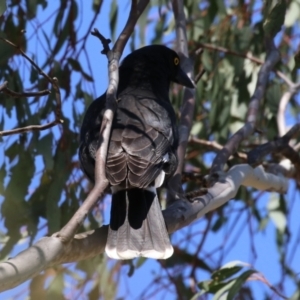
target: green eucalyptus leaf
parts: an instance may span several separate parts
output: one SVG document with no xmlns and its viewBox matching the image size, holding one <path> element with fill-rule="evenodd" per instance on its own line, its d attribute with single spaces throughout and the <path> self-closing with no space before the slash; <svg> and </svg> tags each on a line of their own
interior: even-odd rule
<svg viewBox="0 0 300 300">
<path fill-rule="evenodd" d="M 285 19 L 286 7 L 286 1 L 284 0 L 279 0 L 268 15 L 266 20 L 264 23 L 264 30 L 266 35 L 269 36 L 273 37 L 280 31 Z"/>
<path fill-rule="evenodd" d="M 112 40 L 115 40 L 116 27 L 118 16 L 118 6 L 116 0 L 114 0 L 111 2 L 110 13 L 110 28 L 111 32 Z"/>
<path fill-rule="evenodd" d="M 7 8 L 7 5 L 5 0 L 4 1 L 0 1 L 0 17 L 3 15 Z"/>
<path fill-rule="evenodd" d="M 230 288 L 228 292 L 227 298 L 228 300 L 233 299 L 234 299 L 234 296 L 236 296 L 241 288 L 242 286 L 246 281 L 252 274 L 256 273 L 256 271 L 254 270 L 247 270 L 238 277 L 237 278 L 234 282 L 233 280 L 233 284 Z"/>
</svg>

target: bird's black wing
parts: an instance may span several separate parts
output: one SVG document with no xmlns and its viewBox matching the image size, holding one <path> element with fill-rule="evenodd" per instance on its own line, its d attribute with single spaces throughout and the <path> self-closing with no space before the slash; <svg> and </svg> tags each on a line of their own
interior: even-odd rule
<svg viewBox="0 0 300 300">
<path fill-rule="evenodd" d="M 80 135 L 79 159 L 81 164 L 81 168 L 89 179 L 93 182 L 95 182 L 95 156 L 99 142 L 100 130 L 101 125 L 106 102 L 106 94 L 103 94 L 102 96 L 94 100 L 89 107 L 86 112 L 82 125 Z"/>
<path fill-rule="evenodd" d="M 171 105 L 168 106 L 154 96 L 147 96 L 139 94 L 140 95 L 126 94 L 121 95 L 118 105 L 118 110 L 113 125 L 113 129 L 110 141 L 106 170 L 107 175 L 112 185 L 122 185 L 127 180 L 127 186 L 143 188 L 149 186 L 166 166 L 177 163 L 175 153 L 175 129 L 174 124 L 175 114 Z"/>
<path fill-rule="evenodd" d="M 177 134 L 175 124 L 175 113 L 170 103 L 166 101 L 159 101 L 155 96 L 151 94 L 147 96 L 145 92 L 137 93 L 125 93 L 118 96 L 118 108 L 114 118 L 109 146 L 106 169 L 106 173 L 109 180 L 112 185 L 124 185 L 126 180 L 129 186 L 142 188 L 151 184 L 163 169 L 172 172 L 177 163 L 175 152 L 177 140 Z M 103 95 L 92 103 L 87 112 L 81 130 L 81 143 L 79 153 L 81 164 L 84 171 L 90 180 L 94 181 L 95 154 L 99 144 L 99 134 L 105 102 L 105 96 Z"/>
</svg>

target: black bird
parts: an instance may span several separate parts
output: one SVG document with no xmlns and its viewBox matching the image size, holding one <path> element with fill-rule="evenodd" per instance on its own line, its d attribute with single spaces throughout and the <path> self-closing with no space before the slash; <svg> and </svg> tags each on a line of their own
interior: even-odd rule
<svg viewBox="0 0 300 300">
<path fill-rule="evenodd" d="M 173 252 L 155 188 L 163 183 L 165 175 L 170 177 L 176 169 L 177 165 L 176 152 L 178 141 L 175 113 L 169 99 L 169 89 L 171 81 L 193 88 L 193 83 L 183 71 L 180 66 L 180 59 L 176 52 L 162 45 L 153 45 L 144 47 L 133 52 L 124 59 L 119 69 L 119 84 L 117 93 L 118 107 L 114 117 L 106 164 L 106 175 L 110 183 L 112 195 L 111 217 L 106 248 L 106 252 L 109 257 L 117 259 L 130 259 L 138 256 L 142 256 L 160 259 L 165 259 L 171 256 Z M 100 144 L 99 133 L 105 106 L 106 93 L 91 103 L 85 115 L 80 134 L 81 141 L 79 156 L 83 170 L 90 180 L 94 182 L 95 158 L 95 153 Z"/>
</svg>

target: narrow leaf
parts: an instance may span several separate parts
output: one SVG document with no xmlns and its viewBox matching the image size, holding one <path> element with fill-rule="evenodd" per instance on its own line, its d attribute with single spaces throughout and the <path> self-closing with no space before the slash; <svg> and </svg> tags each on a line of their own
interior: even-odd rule
<svg viewBox="0 0 300 300">
<path fill-rule="evenodd" d="M 238 277 L 230 289 L 228 293 L 227 298 L 229 300 L 234 298 L 234 297 L 239 291 L 246 280 L 254 273 L 256 273 L 256 271 L 254 270 L 247 270 Z"/>
</svg>

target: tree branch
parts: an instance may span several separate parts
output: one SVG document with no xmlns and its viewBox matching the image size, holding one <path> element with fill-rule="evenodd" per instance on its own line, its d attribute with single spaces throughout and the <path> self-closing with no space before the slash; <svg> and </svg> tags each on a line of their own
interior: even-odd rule
<svg viewBox="0 0 300 300">
<path fill-rule="evenodd" d="M 6 87 L 6 88 L 3 89 L 3 93 L 15 98 L 28 97 L 38 97 L 48 95 L 52 92 L 51 91 L 47 89 L 47 90 L 40 91 L 36 92 L 24 92 L 20 93 L 13 91 Z"/>
<path fill-rule="evenodd" d="M 134 27 L 139 17 L 150 0 L 140 0 L 138 4 L 136 0 L 132 0 L 131 10 L 126 24 L 122 32 L 116 42 L 112 50 L 109 49 L 108 45 L 111 40 L 105 39 L 96 29 L 91 33 L 100 39 L 103 45 L 103 51 L 101 52 L 107 56 L 109 64 L 109 83 L 106 95 L 106 106 L 100 130 L 101 144 L 96 153 L 95 174 L 95 185 L 90 193 L 84 202 L 71 219 L 61 230 L 57 235 L 64 242 L 69 243 L 72 239 L 90 210 L 95 206 L 99 198 L 103 196 L 105 190 L 109 185 L 105 172 L 105 167 L 110 134 L 113 119 L 117 104 L 116 97 L 119 79 L 118 69 L 119 67 L 119 61 L 125 46 L 134 29 Z"/>
<path fill-rule="evenodd" d="M 73 262 L 93 257 L 104 252 L 108 230 L 108 226 L 102 226 L 100 228 L 80 234 L 77 234 L 71 242 L 67 244 L 58 239 L 54 236 L 44 238 L 28 249 L 23 251 L 15 257 L 7 261 L 0 264 L 0 292 L 12 288 L 33 277 L 43 270 L 55 265 L 69 262 Z M 236 195 L 241 185 L 255 188 L 261 190 L 275 191 L 281 193 L 286 192 L 288 185 L 288 180 L 279 175 L 278 176 L 264 172 L 262 165 L 254 169 L 250 166 L 246 164 L 233 166 L 220 181 L 216 183 L 213 187 L 208 189 L 206 194 L 199 197 L 194 198 L 192 202 L 186 200 L 182 198 L 170 205 L 163 213 L 169 234 L 173 233 L 205 215 L 207 213 L 226 203 Z"/>
<path fill-rule="evenodd" d="M 203 48 L 205 49 L 212 50 L 239 57 L 247 59 L 260 65 L 264 64 L 264 61 L 258 58 L 253 56 L 249 53 L 241 53 L 219 46 L 207 43 L 199 43 L 197 44 L 200 48 L 195 51 L 196 54 L 201 54 L 201 52 Z M 293 83 L 285 74 L 280 71 L 276 70 L 273 70 L 278 77 L 279 77 L 289 85 L 289 86 L 293 84 Z"/>
<path fill-rule="evenodd" d="M 290 140 L 294 138 L 295 136 L 299 135 L 300 128 L 300 124 L 296 124 L 283 136 L 275 140 L 261 145 L 252 150 L 248 154 L 248 164 L 254 167 L 262 163 L 264 157 L 272 153 L 281 154 L 290 160 L 293 165 L 295 169 L 295 178 L 299 183 L 300 179 L 300 157 L 298 153 L 289 145 Z"/>
<path fill-rule="evenodd" d="M 55 120 L 46 124 L 42 125 L 32 125 L 24 127 L 14 129 L 10 130 L 0 131 L 0 136 L 4 136 L 31 131 L 42 130 L 48 129 L 58 124 L 62 124 L 63 122 L 62 118 L 61 105 L 61 98 L 59 86 L 58 81 L 56 77 L 52 78 L 48 75 L 30 58 L 27 55 L 21 48 L 21 47 L 4 38 L 0 38 L 4 42 L 17 49 L 25 59 L 29 61 L 29 62 L 34 68 L 38 70 L 39 74 L 43 76 L 52 86 L 55 92 L 56 105 L 55 112 Z M 13 97 L 22 97 L 41 96 L 45 95 L 50 94 L 50 90 L 46 90 L 37 92 L 26 92 L 18 93 L 11 90 L 7 88 L 7 82 L 4 82 L 0 87 L 0 91 Z"/>
<path fill-rule="evenodd" d="M 283 94 L 280 101 L 278 110 L 277 115 L 277 120 L 279 136 L 281 136 L 285 135 L 286 131 L 285 116 L 286 107 L 290 100 L 300 88 L 300 82 L 295 84 L 291 82 L 289 85 L 289 89 Z"/>
<path fill-rule="evenodd" d="M 193 144 L 197 144 L 216 151 L 224 149 L 223 148 L 223 146 L 215 141 L 209 141 L 197 138 L 193 136 L 189 138 L 189 143 Z M 245 161 L 247 160 L 247 154 L 245 153 L 239 152 L 235 152 L 232 157 L 237 157 Z M 228 158 L 231 159 L 231 157 Z M 187 157 L 188 159 L 188 156 Z"/>
<path fill-rule="evenodd" d="M 231 137 L 221 151 L 217 155 L 214 159 L 210 173 L 214 182 L 214 176 L 218 177 L 217 173 L 223 171 L 224 166 L 227 161 L 229 157 L 235 153 L 242 140 L 248 137 L 255 132 L 255 126 L 259 112 L 259 105 L 262 98 L 265 92 L 266 85 L 271 71 L 279 60 L 280 58 L 280 54 L 276 48 L 273 40 L 268 37 L 265 39 L 267 51 L 267 57 L 265 62 L 262 66 L 259 72 L 258 77 L 257 83 L 254 94 L 251 98 L 249 103 L 249 107 L 246 119 L 247 123 Z"/>
<path fill-rule="evenodd" d="M 191 129 L 192 125 L 195 107 L 195 89 L 184 88 L 183 102 L 181 110 L 181 114 L 179 128 L 179 145 L 177 150 L 178 164 L 177 168 L 172 178 L 168 181 L 169 200 L 168 202 L 170 203 L 176 199 L 176 193 L 182 193 L 181 180 L 181 174 L 184 167 L 185 158 L 186 150 Z M 188 49 L 187 44 L 188 44 L 186 32 L 186 21 L 184 11 L 183 1 L 179 0 L 173 0 L 172 3 L 176 28 L 176 37 L 178 54 L 180 55 L 181 59 L 181 66 L 184 71 L 191 77 L 193 76 L 193 67 L 194 63 L 189 57 Z"/>
</svg>

